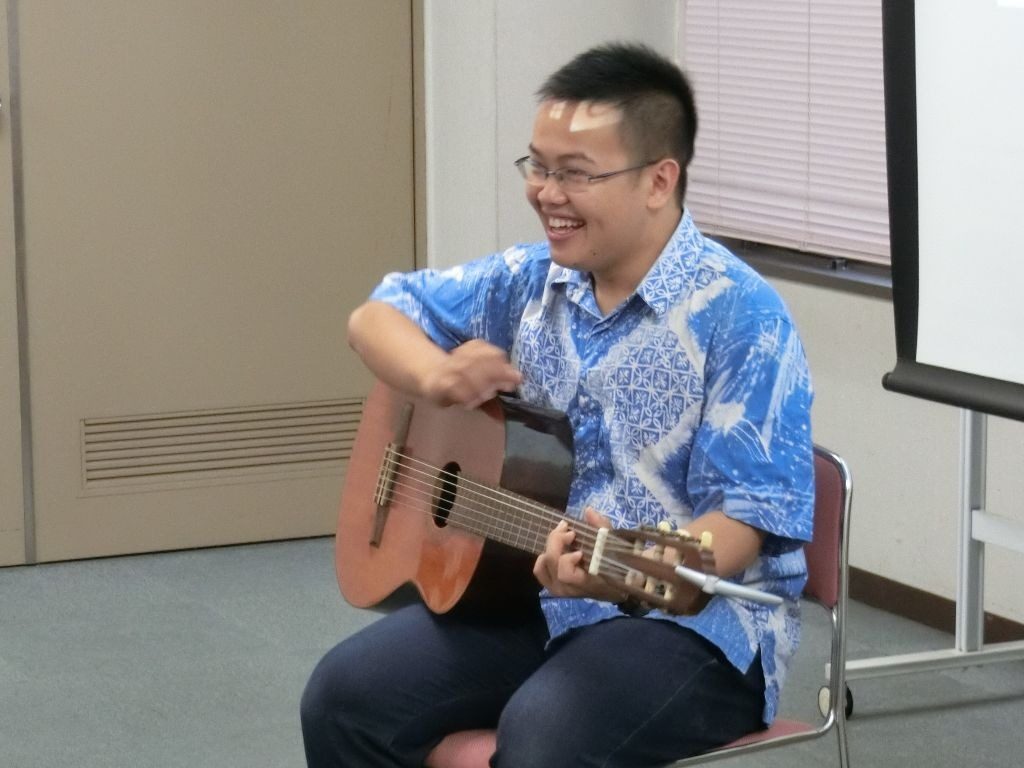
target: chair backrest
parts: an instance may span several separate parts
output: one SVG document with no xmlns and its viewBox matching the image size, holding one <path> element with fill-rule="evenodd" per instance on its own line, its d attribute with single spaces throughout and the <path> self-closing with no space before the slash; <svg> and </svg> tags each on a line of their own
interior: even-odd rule
<svg viewBox="0 0 1024 768">
<path fill-rule="evenodd" d="M 845 601 L 847 574 L 849 512 L 852 500 L 852 481 L 848 467 L 839 456 L 819 446 L 814 446 L 815 492 L 813 541 L 804 546 L 809 576 L 803 594 L 822 604 L 834 616 L 829 688 L 829 714 L 820 726 L 779 719 L 767 730 L 751 734 L 737 741 L 706 753 L 679 761 L 670 767 L 689 765 L 735 754 L 815 738 L 837 725 L 841 766 L 847 766 L 847 750 L 843 712 L 845 704 Z M 426 768 L 485 768 L 496 744 L 496 733 L 492 729 L 449 734 L 427 758 Z"/>
<path fill-rule="evenodd" d="M 816 445 L 814 451 L 815 487 L 814 528 L 813 541 L 804 546 L 808 570 L 808 580 L 803 593 L 830 608 L 837 606 L 845 574 L 841 564 L 845 562 L 845 549 L 848 545 L 846 528 L 852 493 L 852 484 L 849 471 L 844 461 L 835 454 Z"/>
</svg>

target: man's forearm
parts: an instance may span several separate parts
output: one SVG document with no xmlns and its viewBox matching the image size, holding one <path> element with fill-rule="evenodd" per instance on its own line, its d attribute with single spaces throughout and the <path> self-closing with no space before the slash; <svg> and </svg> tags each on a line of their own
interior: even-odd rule
<svg viewBox="0 0 1024 768">
<path fill-rule="evenodd" d="M 712 534 L 712 550 L 714 553 L 717 576 L 728 577 L 743 571 L 755 561 L 759 553 L 764 537 L 764 532 L 729 517 L 724 512 L 716 510 L 707 513 L 693 520 L 686 528 L 691 535 L 699 536 L 706 531 Z"/>
<path fill-rule="evenodd" d="M 379 301 L 369 301 L 359 307 L 351 314 L 348 324 L 348 343 L 375 375 L 381 380 L 397 389 L 415 396 L 423 395 L 424 384 L 429 374 L 444 362 L 447 353 L 433 342 L 416 324 L 394 307 Z"/>
<path fill-rule="evenodd" d="M 435 344 L 421 328 L 396 309 L 381 302 L 370 301 L 358 308 L 349 318 L 349 343 L 372 372 L 382 381 L 414 397 L 422 397 L 438 405 L 459 405 L 473 409 L 503 391 L 514 391 L 523 377 L 510 363 L 504 350 L 483 340 L 470 339 L 449 352 Z"/>
</svg>

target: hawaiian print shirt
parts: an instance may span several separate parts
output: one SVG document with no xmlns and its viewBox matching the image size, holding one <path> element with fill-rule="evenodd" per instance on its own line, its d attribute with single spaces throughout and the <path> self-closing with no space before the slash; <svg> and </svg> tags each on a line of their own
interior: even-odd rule
<svg viewBox="0 0 1024 768">
<path fill-rule="evenodd" d="M 743 673 L 759 654 L 766 683 L 764 720 L 773 721 L 787 665 L 799 642 L 799 596 L 807 578 L 802 543 L 811 539 L 814 495 L 810 411 L 812 392 L 803 348 L 785 306 L 772 288 L 741 260 L 699 232 L 685 211 L 676 231 L 634 294 L 606 316 L 599 310 L 588 275 L 552 263 L 546 242 L 518 246 L 460 267 L 387 275 L 371 298 L 390 303 L 418 323 L 435 342 L 449 350 L 471 339 L 483 339 L 504 349 L 524 376 L 518 395 L 527 401 L 566 412 L 573 429 L 575 461 L 567 514 L 579 518 L 588 505 L 606 515 L 617 528 L 653 525 L 665 520 L 682 529 L 696 516 L 716 509 L 767 533 L 758 559 L 731 580 L 785 597 L 782 606 L 774 607 L 716 595 L 697 616 L 674 617 L 655 610 L 647 617 L 687 626 L 712 642 Z M 617 605 L 591 599 L 557 598 L 542 592 L 542 603 L 552 640 L 574 629 L 622 615 Z"/>
</svg>

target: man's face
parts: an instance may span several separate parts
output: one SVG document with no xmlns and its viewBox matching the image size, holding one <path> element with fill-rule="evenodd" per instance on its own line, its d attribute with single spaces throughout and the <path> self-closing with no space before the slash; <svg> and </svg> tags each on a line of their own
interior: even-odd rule
<svg viewBox="0 0 1024 768">
<path fill-rule="evenodd" d="M 641 169 L 590 183 L 578 189 L 563 189 L 552 175 L 542 186 L 526 185 L 527 198 L 540 217 L 549 242 L 552 259 L 559 265 L 593 273 L 596 279 L 619 270 L 642 243 L 646 224 L 646 190 Z M 646 159 L 631 156 L 621 138 L 621 110 L 608 104 L 591 102 L 544 101 L 537 110 L 529 156 L 547 170 L 573 168 L 594 175 L 635 166 Z"/>
</svg>

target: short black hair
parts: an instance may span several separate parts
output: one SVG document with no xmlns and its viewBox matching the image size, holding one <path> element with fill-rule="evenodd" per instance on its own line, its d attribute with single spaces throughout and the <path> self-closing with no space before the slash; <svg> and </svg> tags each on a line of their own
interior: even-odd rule
<svg viewBox="0 0 1024 768">
<path fill-rule="evenodd" d="M 622 138 L 627 147 L 637 154 L 636 161 L 643 162 L 668 156 L 676 159 L 680 167 L 678 190 L 680 202 L 685 198 L 688 165 L 693 155 L 697 126 L 697 116 L 692 89 L 685 74 L 675 63 L 644 44 L 613 42 L 597 46 L 578 55 L 550 76 L 536 93 L 539 100 L 592 101 L 612 104 L 623 112 Z"/>
</svg>

